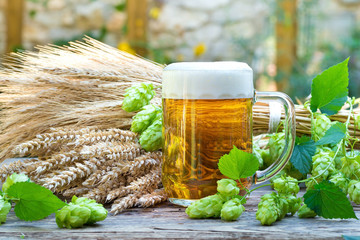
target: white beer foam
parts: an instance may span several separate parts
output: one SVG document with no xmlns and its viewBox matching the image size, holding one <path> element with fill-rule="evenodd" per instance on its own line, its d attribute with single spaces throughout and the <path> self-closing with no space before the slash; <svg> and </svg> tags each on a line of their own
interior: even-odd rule
<svg viewBox="0 0 360 240">
<path fill-rule="evenodd" d="M 181 99 L 223 99 L 246 98 L 253 98 L 254 94 L 253 79 L 253 71 L 245 62 L 227 62 L 183 62 L 171 64 L 164 68 L 163 72 L 162 95 L 163 98 Z"/>
</svg>

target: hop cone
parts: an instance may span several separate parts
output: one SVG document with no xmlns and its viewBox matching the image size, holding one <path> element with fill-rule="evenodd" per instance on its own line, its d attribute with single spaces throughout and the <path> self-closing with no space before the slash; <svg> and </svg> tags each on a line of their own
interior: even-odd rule
<svg viewBox="0 0 360 240">
<path fill-rule="evenodd" d="M 107 210 L 100 204 L 96 203 L 96 201 L 85 198 L 84 197 L 78 198 L 75 196 L 73 196 L 72 201 L 68 205 L 57 211 L 55 215 L 57 224 L 59 228 L 65 227 L 69 229 L 74 228 L 79 228 L 86 224 L 92 224 L 98 221 L 104 220 L 107 216 Z"/>
<path fill-rule="evenodd" d="M 280 198 L 285 199 L 287 201 L 288 205 L 287 213 L 291 213 L 289 214 L 293 215 L 298 211 L 300 207 L 302 202 L 301 198 L 297 198 L 297 197 L 291 194 L 280 194 Z"/>
<path fill-rule="evenodd" d="M 69 229 L 75 228 L 79 228 L 86 224 L 91 215 L 91 211 L 88 207 L 76 205 L 72 203 L 69 203 L 68 205 L 57 211 L 55 215 L 56 219 L 56 222 L 59 228 L 61 228 L 65 227 Z"/>
<path fill-rule="evenodd" d="M 320 139 L 324 136 L 326 131 L 331 127 L 331 120 L 324 114 L 318 114 L 312 123 L 312 131 L 311 131 L 314 141 L 318 141 Z"/>
<path fill-rule="evenodd" d="M 142 108 L 142 111 L 138 112 L 133 118 L 133 119 L 130 130 L 137 133 L 141 133 L 147 129 L 151 124 L 154 120 L 157 115 L 157 114 L 162 112 L 161 108 L 158 107 L 154 105 L 147 105 Z"/>
<path fill-rule="evenodd" d="M 355 159 L 353 158 L 344 157 L 342 158 L 341 159 L 342 163 L 342 167 L 340 170 L 347 178 L 352 179 L 358 179 L 360 176 L 360 165 L 356 158 Z"/>
<path fill-rule="evenodd" d="M 313 190 L 315 185 L 316 185 L 321 181 L 318 177 L 317 180 L 316 178 L 314 182 L 313 178 L 311 181 L 305 182 L 305 184 L 307 188 L 307 190 Z"/>
<path fill-rule="evenodd" d="M 239 194 L 240 190 L 237 186 L 237 182 L 231 179 L 222 179 L 217 181 L 217 191 L 222 195 L 226 197 L 228 196 L 230 197 Z"/>
<path fill-rule="evenodd" d="M 264 164 L 262 156 L 262 152 L 265 151 L 261 149 L 257 143 L 254 143 L 253 146 L 253 153 L 255 157 L 256 157 L 259 162 L 259 166 L 260 170 L 262 168 Z"/>
<path fill-rule="evenodd" d="M 226 221 L 233 221 L 240 217 L 243 212 L 245 209 L 241 202 L 238 198 L 234 198 L 224 203 L 221 210 L 221 219 L 225 220 Z"/>
<path fill-rule="evenodd" d="M 266 194 L 261 197 L 261 200 L 258 205 L 258 209 L 256 213 L 256 219 L 260 221 L 262 225 L 270 225 L 276 221 L 277 220 L 278 220 L 281 215 L 282 211 L 279 208 L 279 200 L 277 194 L 273 192 L 274 193 L 268 194 Z"/>
<path fill-rule="evenodd" d="M 321 179 L 325 179 L 325 180 L 336 171 L 335 166 L 332 160 L 333 156 L 334 158 L 335 153 L 329 148 L 324 147 L 324 148 L 318 150 L 318 153 L 313 156 L 312 158 L 313 162 L 313 166 L 312 175 L 314 177 L 320 175 L 321 175 Z"/>
<path fill-rule="evenodd" d="M 271 136 L 268 143 L 269 151 L 271 158 L 271 162 L 267 162 L 265 163 L 268 167 L 269 166 L 273 163 L 273 161 L 279 158 L 283 150 L 285 143 L 285 133 L 281 132 L 274 134 L 271 135 Z"/>
<path fill-rule="evenodd" d="M 144 106 L 149 104 L 150 100 L 155 96 L 155 92 L 153 89 L 153 85 L 151 84 L 142 83 L 135 85 L 132 87 L 126 89 L 125 97 L 123 101 L 122 108 L 123 109 L 128 112 L 132 112 L 140 110 Z"/>
<path fill-rule="evenodd" d="M 348 188 L 348 192 L 350 200 L 356 203 L 356 204 L 360 204 L 360 181 L 356 180 L 351 180 L 349 183 Z"/>
<path fill-rule="evenodd" d="M 219 218 L 221 214 L 221 210 L 224 203 L 226 199 L 219 194 L 215 194 L 201 199 L 194 202 L 189 206 L 187 207 L 185 211 L 187 215 L 191 218 Z"/>
<path fill-rule="evenodd" d="M 299 192 L 300 188 L 299 189 L 298 183 L 295 182 L 296 180 L 297 179 L 287 176 L 287 177 L 284 175 L 274 180 L 273 183 L 274 188 L 278 193 L 285 194 L 291 194 L 295 195 Z"/>
<path fill-rule="evenodd" d="M 335 174 L 331 176 L 330 175 L 329 181 L 333 182 L 336 186 L 338 186 L 346 195 L 347 193 L 349 181 L 345 176 L 343 173 L 339 172 Z"/>
<path fill-rule="evenodd" d="M 108 212 L 103 206 L 102 204 L 98 204 L 95 200 L 88 199 L 84 197 L 78 198 L 75 196 L 73 196 L 72 201 L 73 204 L 81 206 L 86 207 L 91 210 L 91 214 L 89 218 L 86 223 L 87 224 L 92 224 L 96 222 L 105 220 L 107 216 Z"/>
<path fill-rule="evenodd" d="M 314 211 L 309 208 L 308 208 L 306 204 L 303 205 L 299 208 L 298 213 L 297 212 L 299 218 L 313 218 L 317 215 Z"/>
<path fill-rule="evenodd" d="M 141 135 L 139 140 L 141 147 L 145 149 L 147 151 L 155 151 L 161 148 L 162 146 L 162 114 L 158 113 L 155 120 L 154 121 Z"/>
<path fill-rule="evenodd" d="M 265 157 L 263 157 L 264 167 L 269 167 L 273 162 L 279 158 L 283 150 L 285 143 L 285 133 L 283 132 L 278 132 L 280 133 L 272 134 L 271 136 L 268 143 L 269 150 L 269 154 L 268 158 L 264 152 Z M 290 176 L 300 180 L 304 178 L 304 175 L 299 172 L 289 161 L 288 163 L 284 169 L 285 173 Z"/>
</svg>

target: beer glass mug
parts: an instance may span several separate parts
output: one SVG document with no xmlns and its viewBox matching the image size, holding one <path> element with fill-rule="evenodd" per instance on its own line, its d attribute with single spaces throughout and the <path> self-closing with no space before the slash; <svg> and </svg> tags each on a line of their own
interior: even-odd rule
<svg viewBox="0 0 360 240">
<path fill-rule="evenodd" d="M 295 138 L 295 127 L 294 106 L 292 101 L 286 94 L 278 92 L 255 92 L 253 85 L 253 71 L 246 63 L 236 62 L 182 62 L 168 65 L 163 72 L 162 96 L 163 104 L 163 134 L 164 138 L 162 176 L 162 181 L 170 201 L 175 204 L 187 206 L 194 200 L 199 199 L 217 192 L 217 180 L 224 178 L 218 169 L 218 161 L 223 154 L 228 154 L 234 146 L 247 152 L 252 152 L 252 107 L 255 101 L 267 102 L 274 101 L 281 103 L 285 108 L 285 145 L 283 153 L 277 161 L 264 171 L 257 171 L 253 177 L 241 180 L 243 186 L 249 188 L 252 183 L 261 183 L 276 175 L 287 163 L 293 150 Z"/>
</svg>

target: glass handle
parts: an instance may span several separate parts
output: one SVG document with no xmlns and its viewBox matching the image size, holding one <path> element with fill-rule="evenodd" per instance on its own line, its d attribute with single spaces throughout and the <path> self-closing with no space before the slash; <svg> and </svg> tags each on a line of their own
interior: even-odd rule
<svg viewBox="0 0 360 240">
<path fill-rule="evenodd" d="M 266 102 L 264 103 L 273 102 L 277 102 L 284 106 L 285 110 L 285 120 L 284 124 L 285 134 L 285 144 L 284 149 L 282 153 L 278 159 L 270 166 L 266 169 L 262 171 L 257 171 L 253 179 L 255 184 L 264 182 L 274 176 L 283 169 L 288 162 L 292 154 L 295 142 L 296 133 L 295 110 L 294 104 L 289 96 L 283 93 L 279 92 L 255 92 L 255 101 Z"/>
</svg>

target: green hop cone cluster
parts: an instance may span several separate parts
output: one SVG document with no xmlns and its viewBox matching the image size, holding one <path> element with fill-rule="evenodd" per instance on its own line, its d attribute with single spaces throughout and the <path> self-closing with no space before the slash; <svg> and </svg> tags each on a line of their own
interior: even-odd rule
<svg viewBox="0 0 360 240">
<path fill-rule="evenodd" d="M 300 188 L 299 187 L 296 179 L 289 176 L 283 175 L 280 177 L 275 179 L 273 182 L 274 189 L 279 193 L 284 194 L 291 194 L 295 195 L 299 192 Z"/>
<path fill-rule="evenodd" d="M 153 89 L 153 84 L 141 83 L 126 89 L 125 97 L 122 104 L 122 109 L 123 109 L 128 112 L 132 112 L 140 110 L 144 106 L 149 104 L 150 100 L 155 96 L 155 92 Z"/>
<path fill-rule="evenodd" d="M 6 200 L 0 195 L 0 225 L 5 222 L 6 222 L 7 214 L 10 212 L 11 208 L 11 204 L 10 202 Z"/>
<path fill-rule="evenodd" d="M 194 202 L 189 206 L 187 207 L 185 211 L 187 215 L 191 218 L 195 218 L 199 219 L 204 218 L 219 218 L 221 214 L 221 211 L 222 207 L 226 200 L 226 198 L 219 194 L 214 194 L 216 195 L 211 195 L 203 198 Z"/>
<path fill-rule="evenodd" d="M 331 176 L 330 175 L 329 181 L 334 183 L 337 186 L 346 194 L 347 194 L 349 181 L 342 172 L 338 172 L 337 173 Z"/>
<path fill-rule="evenodd" d="M 240 189 L 237 185 L 236 181 L 235 181 L 231 179 L 222 179 L 217 181 L 217 191 L 223 196 L 230 197 L 236 195 L 238 195 L 240 191 Z"/>
<path fill-rule="evenodd" d="M 142 133 L 139 140 L 141 146 L 147 151 L 153 151 L 157 150 L 162 147 L 162 112 L 158 113 L 151 125 L 143 132 Z"/>
<path fill-rule="evenodd" d="M 190 218 L 220 218 L 226 221 L 233 221 L 237 219 L 242 214 L 245 209 L 242 204 L 242 200 L 238 199 L 240 190 L 237 186 L 236 181 L 231 179 L 222 179 L 217 181 L 217 187 L 218 193 L 198 200 L 193 202 L 185 211 Z"/>
<path fill-rule="evenodd" d="M 316 114 L 314 121 L 312 123 L 312 128 L 311 133 L 314 140 L 314 141 L 318 141 L 320 139 L 324 136 L 326 131 L 330 128 L 332 124 L 330 119 L 324 114 Z"/>
<path fill-rule="evenodd" d="M 223 204 L 221 211 L 221 219 L 227 221 L 234 221 L 238 219 L 241 215 L 245 209 L 241 202 L 241 200 L 237 198 L 233 198 Z"/>
<path fill-rule="evenodd" d="M 314 211 L 309 208 L 308 208 L 306 204 L 303 204 L 299 209 L 297 213 L 299 218 L 313 218 L 317 215 Z"/>
<path fill-rule="evenodd" d="M 313 168 L 311 173 L 313 177 L 320 176 L 319 180 L 320 179 L 326 180 L 330 176 L 336 171 L 334 162 L 332 160 L 335 155 L 335 154 L 330 148 L 324 147 L 318 149 L 316 154 L 312 157 L 313 164 Z"/>
<path fill-rule="evenodd" d="M 29 177 L 24 174 L 20 174 L 14 173 L 8 177 L 7 178 L 2 187 L 2 191 L 5 192 L 14 184 L 18 182 L 25 182 L 30 181 Z"/>
<path fill-rule="evenodd" d="M 56 212 L 56 222 L 59 228 L 65 227 L 69 229 L 74 228 L 79 228 L 86 224 L 93 224 L 96 222 L 104 220 L 107 216 L 107 210 L 100 204 L 96 203 L 96 201 L 85 198 L 78 198 L 74 196 L 69 204 Z"/>
<path fill-rule="evenodd" d="M 157 114 L 162 112 L 161 108 L 157 106 L 151 104 L 143 107 L 141 111 L 136 114 L 133 118 L 133 119 L 130 130 L 137 133 L 141 133 L 147 129 L 152 123 L 155 119 L 157 115 Z"/>
<path fill-rule="evenodd" d="M 350 200 L 356 203 L 356 204 L 360 204 L 360 181 L 356 180 L 351 180 L 348 185 L 348 192 Z"/>
<path fill-rule="evenodd" d="M 274 192 L 270 194 L 266 194 L 262 196 L 260 201 L 258 205 L 258 209 L 256 213 L 256 219 L 260 221 L 262 225 L 270 225 L 276 221 L 283 219 L 289 212 L 292 216 L 297 212 L 301 205 L 301 199 L 296 197 L 294 194 L 281 194 Z"/>
</svg>

